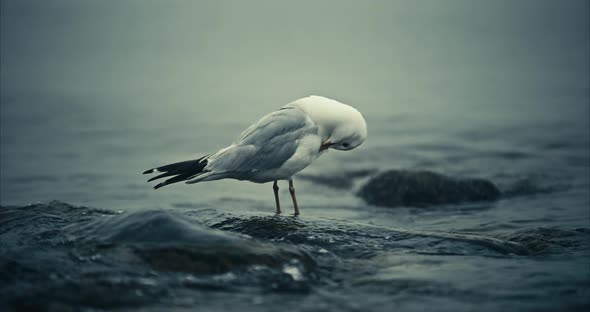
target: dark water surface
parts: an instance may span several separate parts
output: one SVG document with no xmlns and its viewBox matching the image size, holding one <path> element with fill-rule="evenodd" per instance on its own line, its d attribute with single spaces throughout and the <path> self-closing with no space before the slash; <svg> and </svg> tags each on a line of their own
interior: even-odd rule
<svg viewBox="0 0 590 312">
<path fill-rule="evenodd" d="M 107 310 L 186 311 L 314 311 L 321 310 L 342 311 L 570 311 L 590 309 L 590 221 L 589 34 L 587 1 L 365 1 L 231 2 L 143 1 L 140 7 L 132 1 L 1 1 L 0 22 L 0 310 L 102 311 Z M 350 152 L 330 151 L 294 178 L 302 216 L 275 216 L 271 185 L 227 180 L 191 185 L 180 184 L 154 191 L 140 172 L 152 167 L 208 154 L 226 146 L 257 118 L 293 100 L 312 94 L 328 96 L 357 107 L 367 119 L 369 136 L 364 145 Z M 386 208 L 368 205 L 354 195 L 371 176 L 388 169 L 428 170 L 458 178 L 480 178 L 492 181 L 503 193 L 498 201 L 419 207 Z M 280 193 L 285 214 L 292 211 L 287 185 L 282 182 Z"/>
<path fill-rule="evenodd" d="M 184 142 L 199 142 L 198 128 L 208 127 L 220 137 L 230 138 L 240 127 L 219 124 L 177 125 L 167 129 L 131 128 L 120 124 L 108 127 L 72 119 L 65 114 L 56 119 L 38 119 L 18 138 L 3 130 L 2 151 L 2 209 L 0 213 L 0 260 L 2 305 L 8 309 L 51 309 L 55 310 L 100 309 L 190 310 L 196 307 L 213 311 L 241 308 L 274 311 L 279 308 L 300 311 L 323 309 L 338 311 L 377 311 L 434 309 L 451 311 L 544 310 L 572 310 L 590 307 L 590 255 L 588 138 L 579 125 L 562 122 L 502 126 L 440 127 L 419 120 L 419 114 L 401 119 L 368 116 L 372 136 L 364 147 L 349 153 L 329 152 L 295 179 L 303 216 L 273 216 L 274 204 L 270 185 L 230 181 L 175 186 L 154 192 L 139 173 L 164 159 L 179 160 L 175 155 L 190 149 L 197 150 L 216 145 L 204 139 L 204 144 L 184 148 Z M 353 194 L 374 173 L 390 168 L 427 169 L 455 176 L 490 178 L 504 193 L 499 201 L 423 208 L 391 208 L 368 206 Z M 35 111 L 22 112 L 9 101 L 3 103 L 3 126 L 35 117 Z M 280 190 L 285 212 L 291 211 L 286 185 Z M 54 197 L 72 203 L 49 201 Z"/>
<path fill-rule="evenodd" d="M 143 308 L 147 310 L 203 308 L 209 310 L 222 310 L 239 306 L 271 311 L 279 307 L 300 311 L 321 309 L 390 311 L 394 308 L 417 310 L 434 307 L 438 310 L 496 310 L 500 309 L 541 310 L 581 309 L 587 307 L 589 291 L 588 264 L 590 231 L 586 228 L 567 230 L 551 227 L 512 231 L 508 234 L 474 234 L 465 232 L 423 231 L 365 224 L 326 218 L 304 218 L 227 213 L 212 209 L 184 209 L 180 212 L 153 210 L 126 213 L 73 206 L 58 202 L 15 208 L 4 207 L 1 216 L 3 303 L 6 308 L 68 310 L 74 307 L 109 309 Z"/>
</svg>

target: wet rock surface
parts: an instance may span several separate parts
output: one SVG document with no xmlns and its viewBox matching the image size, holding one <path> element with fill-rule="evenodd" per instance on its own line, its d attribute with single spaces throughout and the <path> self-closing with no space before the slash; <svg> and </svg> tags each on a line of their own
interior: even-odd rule
<svg viewBox="0 0 590 312">
<path fill-rule="evenodd" d="M 283 246 L 275 246 L 233 234 L 216 230 L 172 212 L 157 210 L 148 210 L 122 215 L 104 217 L 83 225 L 67 228 L 69 237 L 79 237 L 83 241 L 99 242 L 115 247 L 123 246 L 132 249 L 135 254 L 149 265 L 159 270 L 198 273 L 224 273 L 243 266 L 260 265 L 276 268 L 290 261 L 296 261 L 310 267 L 313 263 L 306 254 L 294 248 Z"/>
<path fill-rule="evenodd" d="M 159 210 L 149 210 L 131 213 L 117 213 L 112 211 L 73 206 L 59 202 L 22 207 L 3 207 L 0 213 L 0 244 L 2 248 L 0 260 L 1 293 L 7 300 L 3 302 L 16 309 L 44 309 L 48 303 L 55 303 L 59 306 L 83 306 L 106 308 L 147 304 L 169 294 L 165 286 L 213 289 L 231 288 L 235 285 L 281 285 L 285 288 L 301 289 L 302 285 L 293 280 L 292 273 L 300 280 L 315 267 L 310 255 L 294 246 L 276 245 L 250 238 L 244 235 L 216 230 L 197 221 L 175 213 Z M 233 282 L 227 283 L 223 282 L 224 277 Z"/>
<path fill-rule="evenodd" d="M 428 171 L 388 170 L 370 179 L 356 194 L 369 204 L 374 205 L 392 207 L 404 206 L 423 207 L 435 205 L 482 201 L 489 201 L 498 199 L 501 194 L 497 187 L 491 182 L 483 179 L 453 178 L 440 174 Z"/>
</svg>

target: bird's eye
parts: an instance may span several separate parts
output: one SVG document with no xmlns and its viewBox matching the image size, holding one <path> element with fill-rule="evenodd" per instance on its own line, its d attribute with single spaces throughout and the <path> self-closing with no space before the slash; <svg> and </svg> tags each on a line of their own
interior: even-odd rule
<svg viewBox="0 0 590 312">
<path fill-rule="evenodd" d="M 349 143 L 342 143 L 342 145 L 344 148 L 348 148 L 350 146 Z"/>
</svg>

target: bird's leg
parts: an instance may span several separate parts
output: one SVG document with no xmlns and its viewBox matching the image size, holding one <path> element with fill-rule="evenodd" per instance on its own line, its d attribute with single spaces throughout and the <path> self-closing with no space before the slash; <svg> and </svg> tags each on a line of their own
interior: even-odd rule
<svg viewBox="0 0 590 312">
<path fill-rule="evenodd" d="M 274 181 L 273 186 L 274 193 L 276 206 L 276 214 L 280 214 L 281 213 L 280 204 L 278 193 L 279 189 L 277 182 L 278 181 Z"/>
<path fill-rule="evenodd" d="M 294 213 L 295 216 L 297 216 L 300 214 L 295 194 L 295 190 L 293 184 L 293 180 L 291 179 L 289 179 L 289 189 L 292 199 L 294 207 L 295 212 Z"/>
</svg>

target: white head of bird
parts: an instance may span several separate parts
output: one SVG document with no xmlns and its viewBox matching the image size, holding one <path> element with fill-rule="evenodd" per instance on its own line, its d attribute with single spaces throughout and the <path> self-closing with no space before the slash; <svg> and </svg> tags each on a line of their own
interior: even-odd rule
<svg viewBox="0 0 590 312">
<path fill-rule="evenodd" d="M 360 112 L 351 106 L 320 96 L 310 96 L 295 101 L 287 105 L 297 107 L 303 110 L 314 122 L 318 127 L 319 134 L 322 139 L 321 152 L 330 148 L 343 151 L 351 150 L 361 145 L 367 139 L 367 127 L 366 122 Z"/>
</svg>

